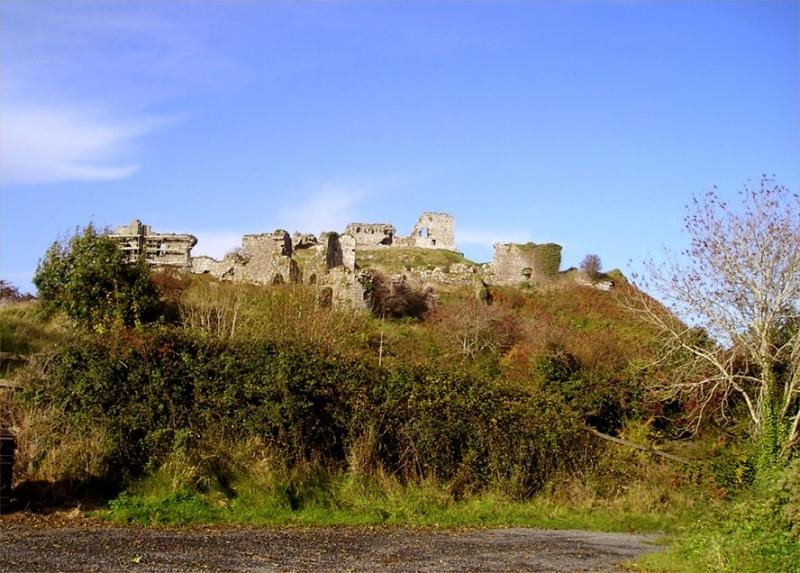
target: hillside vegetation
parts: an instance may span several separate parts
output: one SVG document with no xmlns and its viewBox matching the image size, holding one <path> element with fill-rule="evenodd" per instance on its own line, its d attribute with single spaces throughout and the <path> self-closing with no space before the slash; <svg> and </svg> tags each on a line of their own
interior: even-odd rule
<svg viewBox="0 0 800 573">
<path fill-rule="evenodd" d="M 201 276 L 151 272 L 141 264 L 110 283 L 119 295 L 112 298 L 86 286 L 85 281 L 54 283 L 50 298 L 0 307 L 3 351 L 24 354 L 29 360 L 4 371 L 25 389 L 2 392 L 3 419 L 18 436 L 15 495 L 25 504 L 77 502 L 96 505 L 100 515 L 111 520 L 148 524 L 208 523 L 307 524 L 506 525 L 670 532 L 676 538 L 669 552 L 647 558 L 646 567 L 656 570 L 790 571 L 800 560 L 800 465 L 758 473 L 757 455 L 746 438 L 745 424 L 710 418 L 692 440 L 683 430 L 682 417 L 692 404 L 655 399 L 648 391 L 647 379 L 661 375 L 655 326 L 628 309 L 628 301 L 642 293 L 622 281 L 611 293 L 563 280 L 543 289 L 494 288 L 483 297 L 472 289 L 455 290 L 435 299 L 409 289 L 391 294 L 424 302 L 425 312 L 403 317 L 401 301 L 393 300 L 397 313 L 321 307 L 315 289 L 300 285 L 258 286 L 220 282 Z M 401 264 L 439 265 L 440 251 L 430 251 L 422 261 L 414 249 Z M 114 252 L 103 247 L 109 266 L 91 268 L 97 284 L 116 264 Z M 73 239 L 90 251 L 104 238 L 89 231 Z M 133 288 L 148 293 L 146 309 L 130 296 Z M 387 272 L 391 263 L 374 259 L 369 262 Z M 68 251 L 53 253 L 58 270 Z"/>
<path fill-rule="evenodd" d="M 359 269 L 375 269 L 388 274 L 397 274 L 409 270 L 433 270 L 439 267 L 448 273 L 453 264 L 461 264 L 471 267 L 478 266 L 459 253 L 445 249 L 433 249 L 414 247 L 394 247 L 390 249 L 386 248 L 360 249 L 356 255 L 356 263 Z"/>
</svg>

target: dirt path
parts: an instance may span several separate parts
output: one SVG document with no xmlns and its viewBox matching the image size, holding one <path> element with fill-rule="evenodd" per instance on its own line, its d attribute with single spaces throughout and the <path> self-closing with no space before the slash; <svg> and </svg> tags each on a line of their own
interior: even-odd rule
<svg viewBox="0 0 800 573">
<path fill-rule="evenodd" d="M 3 572 L 30 571 L 106 571 L 110 572 L 201 571 L 391 571 L 395 572 L 434 571 L 621 571 L 619 564 L 646 552 L 658 550 L 652 543 L 656 536 L 587 532 L 520 529 L 465 530 L 461 531 L 384 528 L 264 528 L 152 529 L 103 526 L 92 522 L 40 524 L 2 521 L 0 567 Z"/>
</svg>

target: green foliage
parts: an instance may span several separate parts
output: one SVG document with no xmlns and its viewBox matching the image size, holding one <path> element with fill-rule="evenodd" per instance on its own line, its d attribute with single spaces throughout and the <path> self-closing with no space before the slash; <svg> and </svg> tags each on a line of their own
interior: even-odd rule
<svg viewBox="0 0 800 573">
<path fill-rule="evenodd" d="M 558 395 L 577 412 L 581 415 L 588 425 L 604 432 L 613 432 L 619 429 L 637 405 L 639 398 L 635 382 L 618 372 L 609 372 L 583 365 L 578 358 L 558 345 L 551 343 L 534 362 L 534 371 L 542 391 Z"/>
<path fill-rule="evenodd" d="M 534 527 L 568 529 L 591 529 L 609 531 L 662 531 L 670 521 L 652 513 L 596 508 L 589 509 L 554 503 L 544 496 L 518 502 L 496 492 L 489 491 L 460 500 L 456 499 L 446 486 L 431 480 L 403 483 L 390 476 L 361 476 L 342 472 L 332 474 L 318 468 L 309 467 L 294 475 L 278 472 L 246 472 L 237 474 L 232 481 L 236 496 L 227 497 L 218 491 L 201 492 L 172 488 L 170 476 L 161 472 L 146 482 L 146 488 L 140 484 L 113 500 L 101 515 L 112 522 L 148 525 L 196 525 L 219 523 L 250 525 L 361 526 L 392 525 L 426 527 Z"/>
<path fill-rule="evenodd" d="M 533 253 L 536 269 L 538 273 L 547 278 L 553 277 L 558 273 L 561 263 L 561 256 L 562 246 L 554 243 L 537 244 L 530 242 L 520 246 L 525 251 Z"/>
<path fill-rule="evenodd" d="M 56 408 L 74 428 L 101 428 L 107 439 L 99 441 L 116 445 L 100 466 L 107 467 L 111 479 L 119 479 L 161 466 L 176 449 L 196 449 L 202 436 L 214 435 L 226 440 L 260 438 L 290 465 L 313 459 L 340 466 L 347 463 L 352 447 L 366 435 L 372 435 L 371 452 L 375 465 L 405 479 L 434 478 L 465 492 L 504 482 L 515 495 L 526 496 L 540 488 L 551 473 L 563 465 L 581 443 L 580 428 L 570 410 L 558 398 L 505 389 L 464 374 L 427 368 L 396 367 L 379 371 L 363 361 L 324 354 L 307 344 L 209 338 L 170 327 L 114 331 L 112 336 L 95 335 L 67 347 L 49 361 L 41 378 L 29 382 L 25 398 L 37 408 Z"/>
<path fill-rule="evenodd" d="M 475 263 L 465 258 L 459 253 L 443 249 L 432 249 L 413 247 L 394 247 L 390 249 L 381 248 L 373 249 L 359 249 L 356 254 L 356 264 L 361 270 L 374 269 L 389 274 L 396 274 L 408 269 L 431 270 L 438 267 L 448 271 L 452 265 L 458 263 L 475 267 Z"/>
<path fill-rule="evenodd" d="M 44 351 L 71 337 L 71 333 L 63 316 L 50 316 L 42 310 L 40 302 L 31 300 L 0 307 L 0 348 L 4 352 L 16 353 L 26 355 Z"/>
<path fill-rule="evenodd" d="M 707 463 L 688 469 L 655 461 L 648 454 L 598 441 L 584 430 L 585 424 L 658 449 L 671 430 L 663 416 L 664 405 L 648 403 L 640 391 L 645 362 L 652 353 L 650 328 L 628 315 L 609 293 L 571 286 L 529 291 L 492 287 L 490 305 L 478 301 L 473 288 L 447 294 L 420 320 L 395 320 L 319 307 L 317 291 L 300 285 L 265 287 L 159 274 L 155 282 L 175 324 L 125 328 L 115 319 L 80 337 L 53 335 L 62 347 L 32 364 L 23 377 L 27 387 L 12 417 L 21 430 L 21 472 L 30 478 L 77 481 L 94 479 L 128 486 L 125 494 L 112 501 L 107 514 L 113 521 L 171 525 L 207 523 L 476 526 L 489 525 L 665 530 L 678 534 L 675 549 L 652 566 L 686 571 L 707 568 L 754 570 L 758 558 L 777 571 L 792 561 L 799 513 L 797 466 L 746 496 L 756 474 L 753 452 L 718 437 L 679 453 Z M 52 349 L 51 322 L 37 313 L 33 302 L 1 310 L 3 346 L 29 352 Z M 729 520 L 717 508 L 734 508 Z M 384 361 L 378 369 L 378 345 Z"/>
<path fill-rule="evenodd" d="M 130 325 L 154 318 L 158 312 L 158 294 L 146 263 L 128 264 L 114 241 L 106 235 L 100 234 L 91 224 L 77 231 L 69 240 L 54 243 L 48 250 L 38 266 L 33 280 L 43 304 L 49 309 L 61 311 L 82 325 L 91 327 L 115 322 Z"/>
<path fill-rule="evenodd" d="M 738 499 L 683 526 L 683 530 L 666 553 L 647 556 L 641 560 L 646 568 L 661 571 L 705 571 L 747 573 L 760 573 L 764 571 L 796 572 L 800 563 L 800 542 L 792 536 L 792 519 L 796 519 L 797 495 L 797 466 L 795 465 L 771 483 L 746 492 Z"/>
</svg>

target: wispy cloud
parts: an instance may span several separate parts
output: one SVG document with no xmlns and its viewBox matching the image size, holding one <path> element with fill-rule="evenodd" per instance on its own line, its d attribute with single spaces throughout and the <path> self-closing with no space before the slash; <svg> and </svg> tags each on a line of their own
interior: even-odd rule
<svg viewBox="0 0 800 573">
<path fill-rule="evenodd" d="M 125 178 L 138 171 L 141 161 L 137 148 L 156 130 L 176 121 L 184 112 L 163 112 L 175 99 L 208 82 L 224 68 L 224 60 L 212 46 L 210 20 L 168 5 L 79 2 L 61 3 L 7 2 L 3 3 L 0 29 L 3 76 L 0 103 L 1 152 L 0 175 L 4 184 L 38 184 L 68 181 L 96 181 Z"/>
<path fill-rule="evenodd" d="M 279 228 L 292 232 L 314 233 L 318 235 L 325 231 L 343 231 L 346 225 L 358 218 L 356 209 L 367 195 L 365 189 L 361 187 L 336 183 L 325 183 L 317 186 L 315 191 L 309 191 L 306 197 L 283 207 L 274 212 L 274 216 L 268 219 L 261 228 L 212 230 L 192 232 L 199 240 L 192 252 L 193 256 L 210 256 L 216 259 L 220 259 L 231 250 L 241 245 L 242 235 L 249 233 L 270 232 Z M 295 190 L 292 196 L 301 194 Z"/>
<path fill-rule="evenodd" d="M 304 199 L 284 208 L 279 211 L 279 225 L 290 232 L 297 231 L 318 233 L 324 231 L 343 231 L 346 225 L 358 218 L 356 209 L 366 196 L 366 190 L 357 186 L 327 183 Z"/>
<path fill-rule="evenodd" d="M 0 145 L 3 151 L 0 157 L 0 175 L 4 184 L 32 184 L 82 180 L 86 181 L 119 179 L 129 176 L 139 168 L 130 156 L 134 143 L 163 122 L 148 118 L 120 120 L 83 111 L 76 108 L 41 105 L 4 106 L 0 120 Z"/>
</svg>

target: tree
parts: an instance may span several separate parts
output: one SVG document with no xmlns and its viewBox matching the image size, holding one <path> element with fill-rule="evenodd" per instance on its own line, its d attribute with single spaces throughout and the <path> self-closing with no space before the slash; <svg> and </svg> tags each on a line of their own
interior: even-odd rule
<svg viewBox="0 0 800 573">
<path fill-rule="evenodd" d="M 20 293 L 19 289 L 9 281 L 4 280 L 0 280 L 0 302 L 18 302 L 30 300 L 34 298 L 30 293 Z"/>
<path fill-rule="evenodd" d="M 731 206 L 720 198 L 715 187 L 702 197 L 695 197 L 684 222 L 691 244 L 680 258 L 668 253 L 667 262 L 658 264 L 651 259 L 645 265 L 650 278 L 641 285 L 660 297 L 666 308 L 640 292 L 634 308 L 659 329 L 664 347 L 660 354 L 662 363 L 669 365 L 655 388 L 663 398 L 681 398 L 688 408 L 693 429 L 715 408 L 727 418 L 734 407 L 741 407 L 750 419 L 753 434 L 767 459 L 775 461 L 781 453 L 787 457 L 800 441 L 800 198 L 765 175 L 756 189 L 746 185 L 741 194 L 741 205 Z"/>
<path fill-rule="evenodd" d="M 599 256 L 595 254 L 587 254 L 582 261 L 580 265 L 580 270 L 584 272 L 588 277 L 593 279 L 597 277 L 601 271 L 601 260 Z"/>
<path fill-rule="evenodd" d="M 454 357 L 460 357 L 462 361 L 473 360 L 483 355 L 504 353 L 513 346 L 520 333 L 520 327 L 517 319 L 498 305 L 488 305 L 476 298 L 453 301 L 445 305 L 437 305 L 427 318 L 435 329 L 440 332 L 445 343 L 445 352 Z"/>
<path fill-rule="evenodd" d="M 45 308 L 62 311 L 78 323 L 87 326 L 116 322 L 129 325 L 151 319 L 157 314 L 159 301 L 158 292 L 151 278 L 147 263 L 143 260 L 130 264 L 126 262 L 116 242 L 108 236 L 100 233 L 90 224 L 68 239 L 54 242 L 38 265 L 33 281 Z"/>
</svg>

